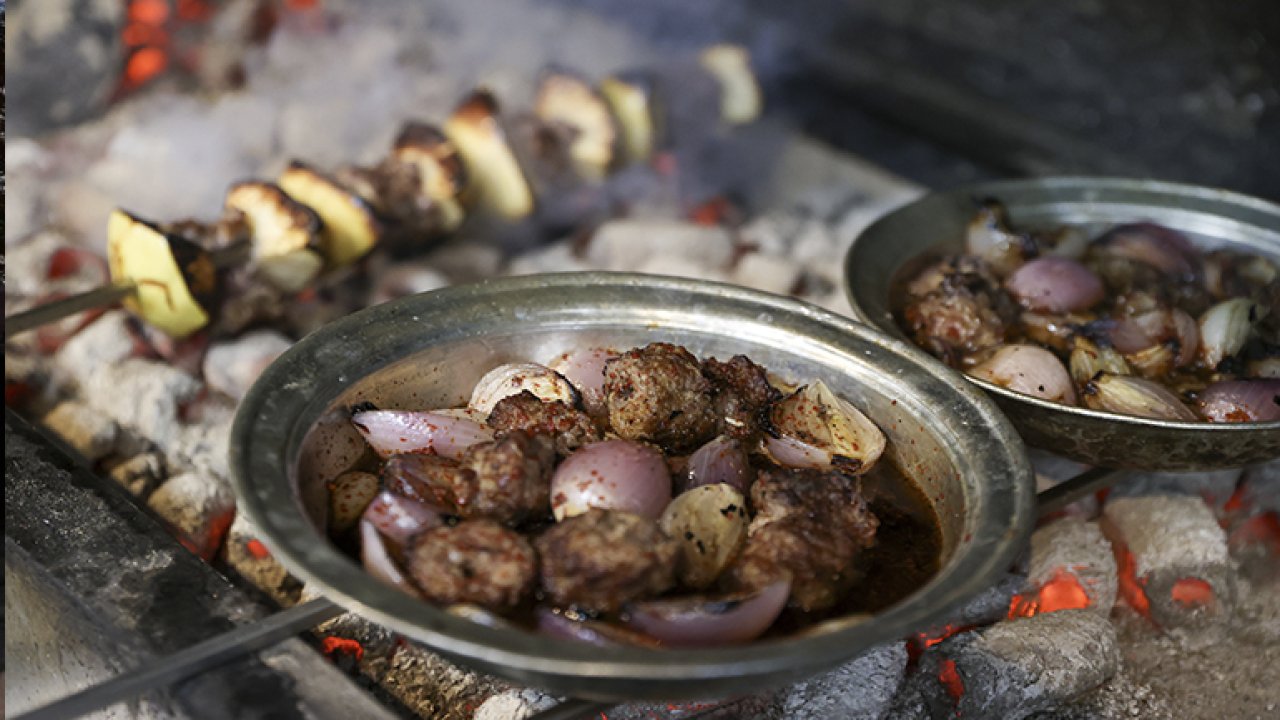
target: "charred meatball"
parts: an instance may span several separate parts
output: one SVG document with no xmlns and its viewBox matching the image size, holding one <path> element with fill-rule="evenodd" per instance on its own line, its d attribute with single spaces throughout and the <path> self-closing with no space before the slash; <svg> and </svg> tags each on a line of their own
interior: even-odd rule
<svg viewBox="0 0 1280 720">
<path fill-rule="evenodd" d="M 535 545 L 541 559 L 541 588 L 552 604 L 602 613 L 615 612 L 628 602 L 660 594 L 675 585 L 674 572 L 678 550 L 676 542 L 665 536 L 654 522 L 631 513 L 609 510 L 594 509 L 563 521 L 536 539 Z"/>
<path fill-rule="evenodd" d="M 547 435 L 554 439 L 556 450 L 562 457 L 589 443 L 600 441 L 603 437 L 599 430 L 587 414 L 562 401 L 544 401 L 526 389 L 519 394 L 505 397 L 495 405 L 487 420 L 489 426 L 500 431 L 521 430 L 533 434 Z"/>
<path fill-rule="evenodd" d="M 836 472 L 796 469 L 770 469 L 762 472 L 752 488 L 751 499 L 756 511 L 743 552 L 728 571 L 728 586 L 733 589 L 757 589 L 788 576 L 792 582 L 790 604 L 804 611 L 822 610 L 834 606 L 857 579 L 856 559 L 861 551 L 873 543 L 878 523 L 867 507 L 856 478 Z"/>
<path fill-rule="evenodd" d="M 406 563 L 411 576 L 426 598 L 444 604 L 471 603 L 498 611 L 510 610 L 519 604 L 532 588 L 536 574 L 535 552 L 521 535 L 490 520 L 469 520 L 452 527 L 440 527 L 417 536 L 406 554 Z"/>
<path fill-rule="evenodd" d="M 507 523 L 515 523 L 532 516 L 546 515 L 550 508 L 550 478 L 555 462 L 555 452 L 550 438 L 517 430 L 506 433 L 494 441 L 475 445 L 468 449 L 459 464 L 470 472 L 469 483 L 455 486 L 455 504 L 460 514 L 466 517 L 485 517 Z"/>
<path fill-rule="evenodd" d="M 433 455 L 417 453 L 396 454 L 388 459 L 382 471 L 383 483 L 387 490 L 434 507 L 449 510 L 455 510 L 457 489 L 469 487 L 475 484 L 474 472 L 462 467 L 455 461 Z"/>
<path fill-rule="evenodd" d="M 606 363 L 604 388 L 611 426 L 618 435 L 626 439 L 650 441 L 676 452 L 694 448 L 712 437 L 717 430 L 716 413 L 712 406 L 711 383 L 703 376 L 698 361 L 685 348 L 665 343 L 653 343 L 643 348 L 630 351 Z"/>
<path fill-rule="evenodd" d="M 772 404 L 782 397 L 781 392 L 769 383 L 765 369 L 743 355 L 736 355 L 727 362 L 721 362 L 713 358 L 706 360 L 702 367 L 703 374 L 713 385 L 713 405 L 718 419 L 720 433 L 740 439 L 750 438 L 759 432 L 761 418 Z"/>
</svg>

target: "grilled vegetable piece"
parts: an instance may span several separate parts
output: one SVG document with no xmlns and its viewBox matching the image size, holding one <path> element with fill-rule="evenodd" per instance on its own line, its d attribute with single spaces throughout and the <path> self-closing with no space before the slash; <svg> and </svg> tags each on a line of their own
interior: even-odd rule
<svg viewBox="0 0 1280 720">
<path fill-rule="evenodd" d="M 601 180 L 616 161 L 619 138 L 619 132 L 606 101 L 584 80 L 572 73 L 556 70 L 544 74 L 538 91 L 534 110 L 539 119 L 549 124 L 561 124 L 573 130 L 569 152 L 577 172 L 584 178 L 594 181 Z"/>
<path fill-rule="evenodd" d="M 310 208 L 322 221 L 321 237 L 324 255 L 329 267 L 341 267 L 351 264 L 369 252 L 378 242 L 382 229 L 369 204 L 356 193 L 344 187 L 334 179 L 299 161 L 293 161 L 278 179 L 278 186 L 293 199 Z"/>
<path fill-rule="evenodd" d="M 321 223 L 317 214 L 285 193 L 279 186 L 272 183 L 251 181 L 234 184 L 229 190 L 225 200 L 226 209 L 242 213 L 250 228 L 253 250 L 253 258 L 258 270 L 266 280 L 282 291 L 295 292 L 302 289 L 317 276 L 324 263 L 320 242 Z"/>
<path fill-rule="evenodd" d="M 412 167 L 416 173 L 421 190 L 439 209 L 442 232 L 449 232 L 458 227 L 466 216 L 459 199 L 467 180 L 466 170 L 457 148 L 436 126 L 419 123 L 408 123 L 395 141 L 391 156 L 394 160 Z"/>
<path fill-rule="evenodd" d="M 652 79 L 631 75 L 620 75 L 606 78 L 599 84 L 599 92 L 609 106 L 617 123 L 620 139 L 620 145 L 625 161 L 631 163 L 647 161 L 652 155 L 661 134 L 657 97 Z"/>
<path fill-rule="evenodd" d="M 470 173 L 470 178 L 464 198 L 474 205 L 503 218 L 517 220 L 527 216 L 534 210 L 534 197 L 530 185 L 509 144 L 499 116 L 497 100 L 488 91 L 482 89 L 475 92 L 464 101 L 447 121 L 444 128 L 445 135 L 456 147 Z"/>
<path fill-rule="evenodd" d="M 699 58 L 701 66 L 718 81 L 721 87 L 721 117 L 728 124 L 745 124 L 753 121 L 760 115 L 762 108 L 762 93 L 750 65 L 749 55 L 742 46 L 728 44 L 721 44 L 705 49 Z"/>
<path fill-rule="evenodd" d="M 206 326 L 212 318 L 211 309 L 216 307 L 219 287 L 217 269 L 208 251 L 180 235 L 164 232 L 154 224 L 121 210 L 114 210 L 108 221 L 108 262 L 112 278 L 118 282 L 134 282 L 137 287 L 136 293 L 124 300 L 125 307 L 158 329 L 176 338 L 182 338 Z"/>
</svg>

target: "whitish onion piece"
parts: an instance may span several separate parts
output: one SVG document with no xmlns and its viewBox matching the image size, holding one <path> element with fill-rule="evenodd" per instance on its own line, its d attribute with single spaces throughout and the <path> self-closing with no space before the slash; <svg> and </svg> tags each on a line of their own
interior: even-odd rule
<svg viewBox="0 0 1280 720">
<path fill-rule="evenodd" d="M 330 510 L 329 523 L 330 529 L 336 532 L 343 532 L 353 527 L 379 492 L 379 481 L 377 476 L 369 473 L 352 471 L 344 473 L 337 477 L 330 486 Z"/>
<path fill-rule="evenodd" d="M 622 510 L 656 521 L 671 499 L 671 479 L 663 454 L 653 447 L 629 440 L 607 440 L 585 446 L 570 456 L 556 469 L 551 482 L 552 510 L 557 521 L 584 513 L 591 508 Z"/>
<path fill-rule="evenodd" d="M 670 647 L 703 647 L 742 643 L 756 638 L 771 626 L 785 605 L 790 592 L 790 581 L 782 581 L 767 586 L 758 592 L 718 598 L 694 597 L 638 603 L 630 607 L 628 624 Z"/>
<path fill-rule="evenodd" d="M 1249 380 L 1223 381 L 1211 384 L 1200 395 L 1197 403 L 1200 415 L 1211 422 L 1255 422 L 1280 420 L 1280 379 L 1255 379 Z"/>
<path fill-rule="evenodd" d="M 719 436 L 697 449 L 688 459 L 686 489 L 721 483 L 725 483 L 744 493 L 748 490 L 753 479 L 753 473 L 745 450 L 739 440 L 726 436 Z"/>
<path fill-rule="evenodd" d="M 1149 265 L 1167 274 L 1183 276 L 1192 274 L 1195 270 L 1199 254 L 1191 242 L 1183 234 L 1169 228 L 1152 223 L 1137 223 L 1117 227 L 1100 237 L 1096 243 L 1102 246 L 1107 254 L 1132 260 Z"/>
<path fill-rule="evenodd" d="M 1197 417 L 1172 391 L 1153 381 L 1135 377 L 1103 373 L 1085 385 L 1084 396 L 1085 404 L 1092 409 L 1156 419 L 1186 421 L 1196 421 Z"/>
<path fill-rule="evenodd" d="M 1214 368 L 1224 359 L 1237 353 L 1242 349 L 1248 337 L 1252 322 L 1256 319 L 1257 307 L 1251 300 L 1244 298 L 1233 298 L 1217 304 L 1205 312 L 1199 319 L 1200 341 L 1200 356 L 1207 367 Z"/>
<path fill-rule="evenodd" d="M 656 640 L 628 629 L 603 622 L 588 620 L 575 620 L 547 607 L 537 607 L 534 612 L 537 631 L 550 637 L 581 642 L 600 647 L 635 646 L 655 648 L 660 646 Z"/>
<path fill-rule="evenodd" d="M 364 511 L 362 520 L 372 525 L 398 548 L 404 547 L 413 536 L 440 526 L 444 523 L 439 511 L 415 500 L 387 491 L 381 491 L 373 500 Z"/>
<path fill-rule="evenodd" d="M 983 203 L 967 227 L 965 239 L 967 252 L 982 259 L 1000 276 L 1007 276 L 1019 267 L 1034 249 L 1033 243 L 1025 236 L 1014 232 L 1009 228 L 1007 212 L 1002 204 L 994 200 L 988 200 Z"/>
<path fill-rule="evenodd" d="M 468 447 L 478 443 L 490 441 L 494 438 L 493 430 L 478 422 L 431 411 L 369 410 L 353 413 L 352 423 L 376 452 L 384 459 L 398 453 L 425 452 L 452 459 L 459 459 Z"/>
<path fill-rule="evenodd" d="M 511 363 L 498 366 L 481 377 L 474 388 L 467 408 L 488 414 L 500 400 L 527 390 L 544 401 L 562 401 L 575 406 L 578 402 L 578 393 L 565 377 L 545 366 L 534 363 Z"/>
<path fill-rule="evenodd" d="M 1125 375 L 1130 374 L 1130 370 L 1123 356 L 1113 348 L 1098 345 L 1083 337 L 1077 335 L 1073 340 L 1073 344 L 1068 363 L 1072 378 L 1079 384 L 1084 384 L 1101 372 Z"/>
<path fill-rule="evenodd" d="M 775 461 L 785 466 L 824 469 L 836 468 L 848 472 L 860 473 L 869 470 L 883 452 L 887 440 L 879 428 L 851 403 L 837 396 L 822 381 L 815 381 L 776 403 L 769 416 L 775 435 L 765 439 L 766 450 Z"/>
<path fill-rule="evenodd" d="M 587 348 L 569 351 L 558 356 L 548 364 L 548 368 L 562 375 L 580 392 L 584 408 L 589 414 L 598 415 L 607 412 L 604 389 L 604 365 L 618 354 L 614 351 L 601 348 Z"/>
<path fill-rule="evenodd" d="M 1253 360 L 1248 363 L 1247 368 L 1249 376 L 1253 378 L 1261 378 L 1280 379 L 1280 357 L 1272 357 Z"/>
<path fill-rule="evenodd" d="M 740 490 L 722 483 L 693 488 L 676 497 L 666 508 L 659 520 L 659 526 L 666 535 L 679 543 L 680 559 L 677 568 L 677 575 L 683 585 L 696 589 L 708 588 L 736 556 L 746 539 L 748 522 L 745 498 Z"/>
<path fill-rule="evenodd" d="M 362 520 L 359 525 L 362 564 L 368 573 L 379 581 L 417 597 L 421 596 L 391 554 L 384 539 L 372 523 Z"/>
<path fill-rule="evenodd" d="M 1006 281 L 1006 289 L 1026 308 L 1037 311 L 1058 313 L 1084 310 L 1099 302 L 1105 294 L 1103 283 L 1099 277 L 1079 262 L 1062 256 L 1048 256 L 1032 260 L 1019 267 Z"/>
<path fill-rule="evenodd" d="M 1009 345 L 999 349 L 991 357 L 966 372 L 971 375 L 1007 389 L 1054 402 L 1070 405 L 1078 403 L 1070 374 L 1059 359 L 1048 350 L 1030 345 Z"/>
</svg>

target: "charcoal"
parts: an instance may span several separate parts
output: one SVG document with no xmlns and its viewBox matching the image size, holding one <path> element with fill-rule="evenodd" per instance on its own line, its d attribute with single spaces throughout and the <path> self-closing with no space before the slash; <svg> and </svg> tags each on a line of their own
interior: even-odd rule
<svg viewBox="0 0 1280 720">
<path fill-rule="evenodd" d="M 493 695 L 477 707 L 472 720 L 522 720 L 559 704 L 560 700 L 534 689 L 517 689 L 513 688 Z"/>
<path fill-rule="evenodd" d="M 134 496 L 145 500 L 165 478 L 165 464 L 162 456 L 155 452 L 143 452 L 117 464 L 108 471 L 109 477 L 126 489 Z"/>
<path fill-rule="evenodd" d="M 722 228 L 702 226 L 682 221 L 651 218 L 617 220 L 606 223 L 595 231 L 586 252 L 586 259 L 597 268 L 609 270 L 634 271 L 650 261 L 661 259 L 678 259 L 670 264 L 684 267 L 686 273 L 695 271 L 716 272 L 723 270 L 731 259 L 733 248 L 729 233 Z"/>
<path fill-rule="evenodd" d="M 989 624 L 1005 617 L 1009 610 L 1011 602 L 1015 595 L 1025 587 L 1027 579 L 1025 572 L 1011 572 L 1005 574 L 991 585 L 981 591 L 950 614 L 945 622 L 935 625 L 918 635 L 923 638 L 939 638 L 952 633 L 959 629 Z"/>
<path fill-rule="evenodd" d="M 57 352 L 54 361 L 60 372 L 81 386 L 90 385 L 94 376 L 124 361 L 134 353 L 135 347 L 129 326 L 130 316 L 124 310 L 108 311 L 67 341 Z"/>
<path fill-rule="evenodd" d="M 202 369 L 203 376 L 210 388 L 238 401 L 244 396 L 257 378 L 271 362 L 293 344 L 291 340 L 282 334 L 271 330 L 255 330 L 232 340 L 211 345 L 205 356 Z"/>
<path fill-rule="evenodd" d="M 1078 696 L 1102 684 L 1117 672 L 1121 659 L 1115 632 L 1108 619 L 1087 610 L 1066 610 L 1001 622 L 983 630 L 958 635 L 940 644 L 921 658 L 920 674 L 935 680 L 922 688 L 933 717 L 951 716 L 1019 720 Z"/>
<path fill-rule="evenodd" d="M 742 257 L 734 267 L 730 277 L 734 283 L 764 291 L 782 295 L 789 294 L 799 281 L 803 270 L 798 263 L 786 257 L 754 252 Z"/>
<path fill-rule="evenodd" d="M 68 400 L 60 403 L 42 418 L 42 424 L 57 434 L 69 445 L 92 463 L 102 459 L 114 451 L 118 433 L 118 427 L 112 419 L 96 411 L 83 403 L 72 400 Z"/>
<path fill-rule="evenodd" d="M 1063 704 L 1054 709 L 1032 715 L 1030 720 L 1120 720 L 1126 718 L 1142 718 L 1146 720 L 1173 720 L 1177 717 L 1168 701 L 1154 693 L 1150 687 L 1132 680 L 1123 670 L 1093 691 Z"/>
<path fill-rule="evenodd" d="M 151 494 L 146 504 L 179 534 L 179 539 L 193 552 L 206 559 L 212 558 L 220 546 L 224 534 L 232 522 L 235 511 L 234 495 L 228 483 L 213 477 L 189 472 L 172 477 Z"/>
<path fill-rule="evenodd" d="M 1038 590 L 1064 573 L 1073 577 L 1088 597 L 1089 609 L 1105 617 L 1109 615 L 1114 604 L 1117 590 L 1117 571 L 1112 547 L 1097 523 L 1084 521 L 1073 517 L 1067 517 L 1055 521 L 1036 530 L 1031 537 L 1031 558 L 1026 587 L 1028 592 Z"/>
<path fill-rule="evenodd" d="M 1155 495 L 1110 499 L 1104 510 L 1103 528 L 1114 544 L 1123 544 L 1132 555 L 1134 576 L 1145 592 L 1151 620 L 1189 645 L 1210 644 L 1220 639 L 1224 621 L 1230 618 L 1235 596 L 1235 573 L 1228 551 L 1226 534 L 1209 508 L 1199 497 L 1176 495 Z"/>
<path fill-rule="evenodd" d="M 1242 473 L 1240 468 L 1202 472 L 1130 472 L 1112 488 L 1111 498 L 1185 494 L 1199 496 L 1216 509 L 1220 509 L 1231 497 Z"/>
<path fill-rule="evenodd" d="M 161 362 L 137 358 L 129 358 L 113 364 L 100 366 L 90 372 L 81 388 L 85 399 L 93 408 L 113 418 L 119 425 L 149 440 L 165 450 L 175 443 L 183 427 L 179 417 L 181 405 L 194 399 L 202 386 L 196 379 Z"/>
<path fill-rule="evenodd" d="M 223 553 L 226 564 L 281 606 L 287 607 L 297 603 L 302 587 L 301 581 L 291 575 L 269 552 L 258 536 L 258 532 L 244 513 L 238 513 L 228 531 Z"/>
<path fill-rule="evenodd" d="M 885 717 L 903 681 L 907 663 L 907 652 L 905 643 L 898 642 L 875 648 L 832 671 L 787 687 L 777 693 L 773 706 L 782 712 L 778 717 L 794 720 L 825 720 L 829 718 L 840 718 L 848 720 L 879 720 Z"/>
</svg>

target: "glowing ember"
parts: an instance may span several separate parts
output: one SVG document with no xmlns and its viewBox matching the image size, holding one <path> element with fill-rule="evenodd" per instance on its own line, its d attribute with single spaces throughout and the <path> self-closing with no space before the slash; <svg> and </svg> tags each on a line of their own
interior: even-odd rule
<svg viewBox="0 0 1280 720">
<path fill-rule="evenodd" d="M 935 634 L 923 633 L 918 634 L 907 641 L 908 662 L 915 663 L 926 650 L 935 646 L 955 635 L 972 629 L 973 625 L 955 626 L 947 624 Z"/>
<path fill-rule="evenodd" d="M 950 659 L 945 659 L 941 662 L 938 674 L 939 683 L 940 682 L 954 701 L 959 701 L 964 693 L 964 685 L 955 662 Z"/>
<path fill-rule="evenodd" d="M 1268 549 L 1271 553 L 1280 555 L 1280 514 L 1272 511 L 1256 515 L 1243 522 L 1231 532 L 1228 542 L 1233 547 L 1239 548 L 1250 545 L 1258 545 Z"/>
<path fill-rule="evenodd" d="M 321 643 L 322 651 L 331 658 L 338 653 L 354 657 L 357 662 L 363 658 L 364 649 L 358 641 L 351 639 L 331 636 L 322 639 Z"/>
<path fill-rule="evenodd" d="M 1242 483 L 1235 490 L 1232 495 L 1223 506 L 1224 512 L 1233 513 L 1244 509 L 1245 503 L 1246 485 Z"/>
<path fill-rule="evenodd" d="M 257 559 L 264 559 L 269 557 L 270 553 L 262 542 L 256 539 L 252 539 L 247 542 L 245 546 L 248 553 Z"/>
<path fill-rule="evenodd" d="M 1150 604 L 1144 588 L 1144 581 L 1136 576 L 1136 560 L 1125 542 L 1113 538 L 1113 548 L 1116 559 L 1120 592 L 1131 608 L 1150 619 Z"/>
<path fill-rule="evenodd" d="M 1176 581 L 1171 589 L 1171 598 L 1186 609 L 1206 607 L 1212 604 L 1214 600 L 1214 593 L 1209 583 L 1199 578 L 1183 578 Z"/>
<path fill-rule="evenodd" d="M 1090 598 L 1075 575 L 1060 569 L 1052 578 L 1036 591 L 1015 595 L 1010 604 L 1008 618 L 1031 617 L 1038 614 L 1070 609 L 1082 609 L 1091 606 Z"/>
</svg>

